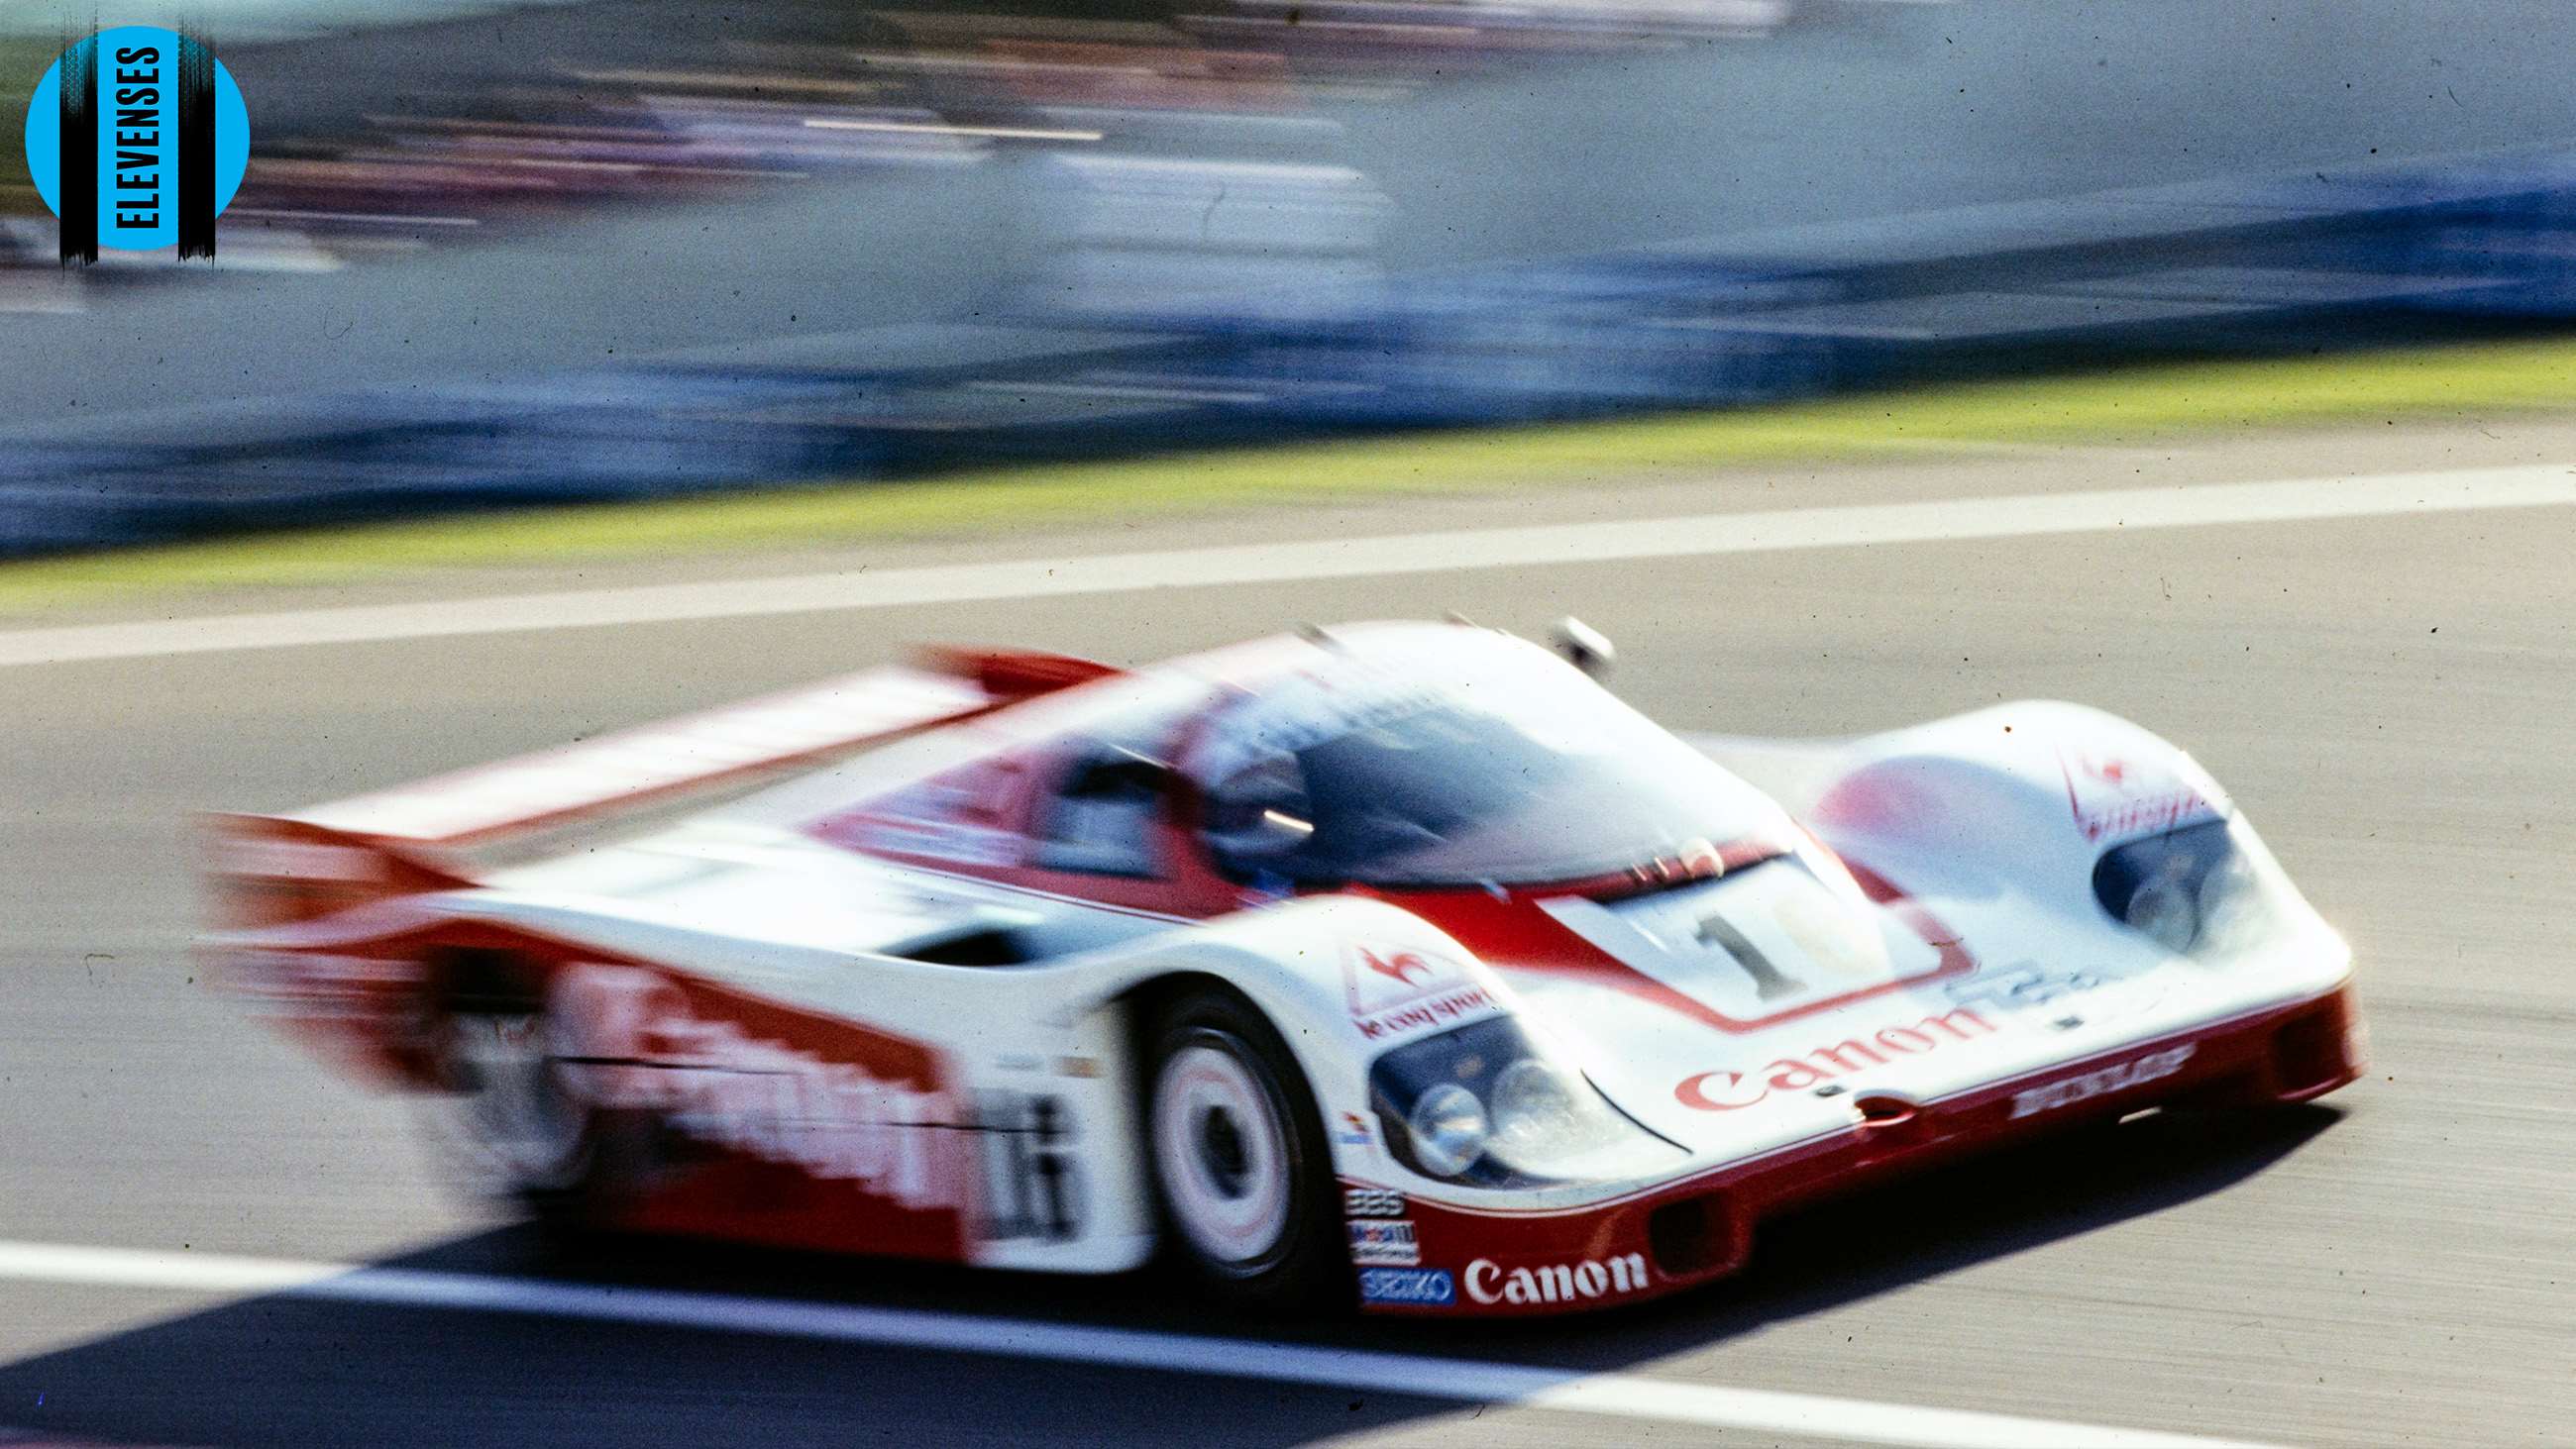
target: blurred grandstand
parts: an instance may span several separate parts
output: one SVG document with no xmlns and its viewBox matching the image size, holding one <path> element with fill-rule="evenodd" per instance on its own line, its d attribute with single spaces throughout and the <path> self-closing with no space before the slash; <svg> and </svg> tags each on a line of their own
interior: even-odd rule
<svg viewBox="0 0 2576 1449">
<path fill-rule="evenodd" d="M 540 6 L 417 0 L 367 10 L 268 0 L 199 16 L 252 101 L 255 161 L 223 228 L 215 277 L 151 256 L 62 271 L 49 218 L 24 188 L 0 198 L 0 322 L 15 355 L 57 359 L 0 407 L 0 554 L 530 499 L 587 499 L 1380 428 L 1527 421 L 1766 400 L 1897 379 L 2138 354 L 2322 347 L 2561 318 L 2576 304 L 2576 109 L 2542 60 L 2576 39 L 2576 20 L 2544 6 L 2300 6 L 2289 24 L 2143 0 L 2075 15 L 2029 0 L 1927 6 L 1843 0 L 979 3 L 917 12 L 793 0 L 732 18 L 667 0 L 560 0 Z M 54 40 L 20 35 L 10 80 L 29 86 Z"/>
</svg>

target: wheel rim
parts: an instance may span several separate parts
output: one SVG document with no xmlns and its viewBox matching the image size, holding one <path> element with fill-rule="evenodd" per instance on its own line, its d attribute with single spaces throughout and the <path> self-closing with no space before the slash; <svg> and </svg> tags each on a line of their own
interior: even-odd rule
<svg viewBox="0 0 2576 1449">
<path fill-rule="evenodd" d="M 1165 1201 L 1177 1226 L 1203 1260 L 1227 1272 L 1245 1276 L 1262 1270 L 1279 1256 L 1287 1237 L 1293 1194 L 1293 1172 L 1284 1120 L 1272 1090 L 1237 1041 L 1220 1033 L 1203 1031 L 1164 1061 L 1156 1081 L 1152 1110 L 1158 1173 Z"/>
<path fill-rule="evenodd" d="M 541 1190 L 562 1187 L 579 1175 L 585 1143 L 587 1109 L 567 1090 L 554 1054 L 547 1019 L 539 1014 L 460 1014 L 449 1018 L 445 1048 L 446 1077 L 456 1094 L 454 1112 L 459 1129 L 483 1168 L 505 1190 Z"/>
</svg>

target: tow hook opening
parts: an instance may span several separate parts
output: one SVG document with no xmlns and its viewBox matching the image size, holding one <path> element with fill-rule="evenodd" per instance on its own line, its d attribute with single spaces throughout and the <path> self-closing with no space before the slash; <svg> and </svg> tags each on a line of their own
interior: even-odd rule
<svg viewBox="0 0 2576 1449">
<path fill-rule="evenodd" d="M 1913 1121 L 1918 1113 L 1918 1105 L 1902 1097 L 1884 1094 L 1869 1094 L 1857 1098 L 1853 1104 L 1862 1126 L 1873 1129 L 1900 1126 Z"/>
</svg>

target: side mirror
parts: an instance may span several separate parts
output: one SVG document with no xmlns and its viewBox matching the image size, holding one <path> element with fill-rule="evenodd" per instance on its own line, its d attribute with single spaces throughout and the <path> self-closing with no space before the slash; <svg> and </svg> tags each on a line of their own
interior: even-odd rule
<svg viewBox="0 0 2576 1449">
<path fill-rule="evenodd" d="M 1565 616 L 1552 627 L 1551 640 L 1556 650 L 1585 673 L 1596 678 L 1606 674 L 1616 659 L 1616 648 L 1607 637 L 1573 616 Z"/>
</svg>

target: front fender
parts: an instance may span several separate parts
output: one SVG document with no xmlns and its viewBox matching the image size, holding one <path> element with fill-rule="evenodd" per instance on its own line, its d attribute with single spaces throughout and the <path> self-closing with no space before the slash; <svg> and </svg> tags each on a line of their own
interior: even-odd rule
<svg viewBox="0 0 2576 1449">
<path fill-rule="evenodd" d="M 1296 900 L 1248 911 L 1155 941 L 1092 976 L 1079 1011 L 1109 1011 L 1140 988 L 1176 975 L 1208 975 L 1241 992 L 1271 1020 L 1303 1071 L 1321 1110 L 1338 1174 L 1382 1180 L 1395 1165 L 1384 1149 L 1370 1098 L 1368 1067 L 1377 1055 L 1397 1043 L 1514 1010 L 1517 1002 L 1501 979 L 1453 938 L 1398 906 L 1367 898 L 1338 896 Z"/>
<path fill-rule="evenodd" d="M 2008 880 L 2078 903 L 2088 895 L 2091 867 L 2104 851 L 2128 840 L 2235 813 L 2227 794 L 2188 753 L 2140 726 L 2097 709 L 2054 701 L 2021 701 L 1855 741 L 1842 756 L 1843 766 L 1803 813 L 1810 826 L 1833 847 L 1887 874 L 1901 874 L 1909 891 L 1965 896 L 1982 895 L 1981 882 Z"/>
</svg>

